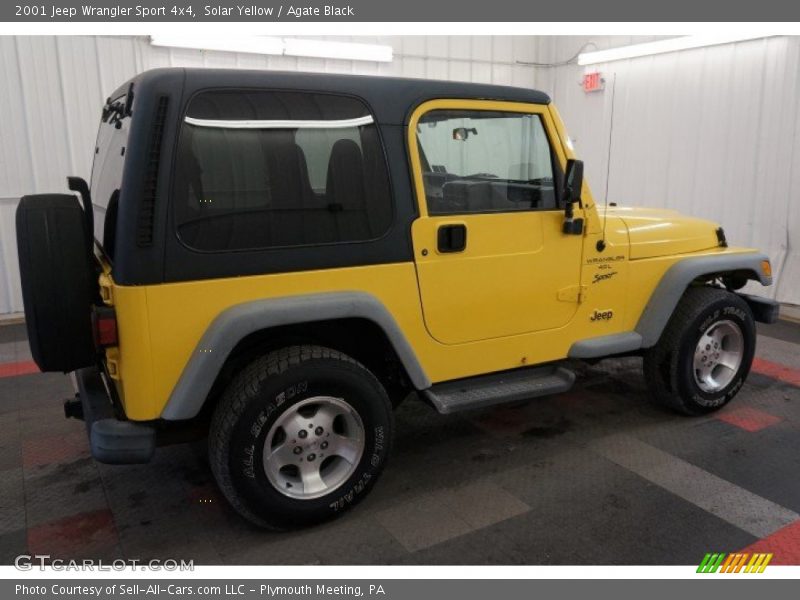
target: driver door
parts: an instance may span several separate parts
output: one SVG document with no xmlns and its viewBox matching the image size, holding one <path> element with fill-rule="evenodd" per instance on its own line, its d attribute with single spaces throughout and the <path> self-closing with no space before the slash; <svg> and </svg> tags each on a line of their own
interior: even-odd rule
<svg viewBox="0 0 800 600">
<path fill-rule="evenodd" d="M 439 100 L 422 104 L 411 118 L 408 135 L 420 215 L 412 227 L 417 275 L 426 327 L 434 339 L 446 344 L 460 344 L 523 334 L 561 327 L 568 323 L 577 311 L 583 236 L 562 234 L 563 208 L 558 200 L 565 157 L 546 106 L 492 101 Z"/>
</svg>

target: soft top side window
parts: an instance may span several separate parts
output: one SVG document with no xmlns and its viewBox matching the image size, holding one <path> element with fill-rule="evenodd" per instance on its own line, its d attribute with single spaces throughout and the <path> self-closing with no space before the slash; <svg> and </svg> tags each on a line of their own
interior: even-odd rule
<svg viewBox="0 0 800 600">
<path fill-rule="evenodd" d="M 380 238 L 388 231 L 393 214 L 387 167 L 377 128 L 366 106 L 356 98 L 318 93 L 239 90 L 205 91 L 192 98 L 181 127 L 173 197 L 178 237 L 189 247 L 203 251 L 221 251 L 365 241 Z"/>
<path fill-rule="evenodd" d="M 460 214 L 551 209 L 557 208 L 554 172 L 554 156 L 540 115 L 525 113 L 472 110 L 432 110 L 421 117 L 417 129 L 417 139 L 420 151 L 428 212 L 432 215 Z"/>
</svg>

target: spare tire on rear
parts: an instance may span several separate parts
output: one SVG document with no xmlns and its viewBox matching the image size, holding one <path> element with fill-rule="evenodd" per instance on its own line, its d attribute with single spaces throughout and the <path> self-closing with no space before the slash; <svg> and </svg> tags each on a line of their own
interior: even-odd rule
<svg viewBox="0 0 800 600">
<path fill-rule="evenodd" d="M 43 194 L 22 197 L 16 213 L 17 239 L 22 291 L 29 342 L 33 359 L 42 371 L 68 372 L 91 365 L 96 361 L 91 322 L 91 310 L 97 294 L 97 276 L 87 241 L 88 237 L 82 208 L 75 196 L 63 194 Z"/>
</svg>

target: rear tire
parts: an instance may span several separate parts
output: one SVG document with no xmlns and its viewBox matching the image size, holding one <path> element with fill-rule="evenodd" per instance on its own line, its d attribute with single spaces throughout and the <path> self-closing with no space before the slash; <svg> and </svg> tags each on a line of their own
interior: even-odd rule
<svg viewBox="0 0 800 600">
<path fill-rule="evenodd" d="M 661 404 L 686 415 L 703 415 L 722 408 L 738 393 L 748 375 L 754 355 L 756 335 L 754 321 L 749 307 L 739 296 L 721 289 L 708 287 L 689 288 L 676 308 L 657 344 L 645 353 L 643 366 L 646 382 L 654 400 Z"/>
<path fill-rule="evenodd" d="M 259 526 L 274 529 L 290 529 L 322 522 L 350 509 L 367 495 L 383 470 L 390 450 L 394 424 L 391 404 L 381 384 L 367 369 L 350 357 L 329 348 L 303 345 L 284 348 L 260 357 L 241 370 L 228 387 L 215 410 L 209 437 L 209 454 L 212 471 L 226 499 L 246 519 Z"/>
</svg>

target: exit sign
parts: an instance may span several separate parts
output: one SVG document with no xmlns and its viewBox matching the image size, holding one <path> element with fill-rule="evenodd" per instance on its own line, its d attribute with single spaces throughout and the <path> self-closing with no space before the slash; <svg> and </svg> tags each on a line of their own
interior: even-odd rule
<svg viewBox="0 0 800 600">
<path fill-rule="evenodd" d="M 591 72 L 589 73 L 585 73 L 583 77 L 582 84 L 583 90 L 587 93 L 601 91 L 604 89 L 605 80 L 603 78 L 601 72 Z"/>
</svg>

